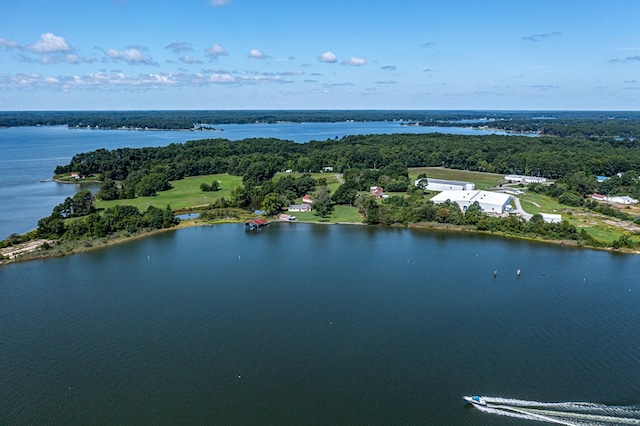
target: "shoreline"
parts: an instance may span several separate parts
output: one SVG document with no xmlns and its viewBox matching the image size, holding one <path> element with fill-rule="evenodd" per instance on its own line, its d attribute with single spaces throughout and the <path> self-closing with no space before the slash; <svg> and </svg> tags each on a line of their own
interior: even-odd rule
<svg viewBox="0 0 640 426">
<path fill-rule="evenodd" d="M 182 220 L 176 227 L 160 229 L 128 235 L 118 235 L 95 240 L 76 241 L 72 243 L 66 243 L 60 246 L 56 246 L 43 252 L 38 248 L 31 252 L 21 254 L 9 260 L 0 260 L 0 267 L 13 263 L 18 263 L 27 261 L 61 257 L 93 251 L 160 234 L 166 232 L 200 226 L 211 226 L 235 223 L 241 224 L 245 220 L 224 220 L 212 222 L 205 222 L 198 219 Z M 640 250 L 614 249 L 610 247 L 597 247 L 582 245 L 573 240 L 550 240 L 486 231 L 479 231 L 470 227 L 435 223 L 412 223 L 402 227 L 410 229 L 420 229 L 432 231 L 458 232 L 491 235 L 504 238 L 514 238 L 531 242 L 553 244 L 574 249 L 587 249 L 632 255 L 640 255 Z M 368 225 L 363 223 L 347 222 L 321 222 L 297 221 L 297 223 L 328 225 L 344 225 L 381 227 L 385 225 Z"/>
</svg>

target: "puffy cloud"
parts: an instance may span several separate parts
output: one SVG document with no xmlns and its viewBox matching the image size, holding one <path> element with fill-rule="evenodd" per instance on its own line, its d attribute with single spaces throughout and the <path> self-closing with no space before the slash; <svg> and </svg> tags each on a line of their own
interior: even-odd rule
<svg viewBox="0 0 640 426">
<path fill-rule="evenodd" d="M 63 37 L 55 35 L 51 33 L 44 33 L 36 43 L 28 46 L 25 48 L 28 50 L 35 53 L 43 53 L 66 52 L 74 50 L 67 42 Z"/>
<path fill-rule="evenodd" d="M 183 53 L 189 52 L 194 50 L 191 43 L 183 42 L 174 42 L 164 47 L 167 49 L 169 49 L 178 54 Z"/>
<path fill-rule="evenodd" d="M 361 58 L 353 56 L 343 61 L 343 64 L 354 66 L 361 66 L 366 64 L 367 62 L 366 58 Z"/>
<path fill-rule="evenodd" d="M 219 7 L 226 5 L 231 0 L 210 0 L 210 3 L 212 6 Z"/>
<path fill-rule="evenodd" d="M 119 51 L 115 49 L 108 49 L 105 53 L 110 59 L 117 61 L 121 60 L 129 64 L 134 65 L 153 65 L 157 66 L 158 64 L 153 60 L 151 56 L 146 54 L 142 52 L 141 47 L 130 47 L 122 51 Z"/>
<path fill-rule="evenodd" d="M 185 55 L 181 57 L 180 56 L 179 60 L 184 63 L 189 64 L 202 64 L 202 61 L 199 60 L 190 56 L 191 55 Z"/>
<path fill-rule="evenodd" d="M 248 57 L 251 58 L 258 59 L 262 59 L 266 58 L 266 57 L 265 53 L 258 49 L 251 49 L 248 54 Z"/>
<path fill-rule="evenodd" d="M 228 53 L 225 48 L 218 44 L 214 44 L 212 47 L 205 49 L 205 53 L 211 58 L 216 58 L 219 56 L 228 56 Z"/>
<path fill-rule="evenodd" d="M 318 56 L 318 60 L 321 62 L 329 63 L 333 63 L 337 62 L 337 58 L 335 54 L 331 51 L 327 51 Z"/>
<path fill-rule="evenodd" d="M 194 58 L 188 55 L 183 55 L 185 56 L 180 57 L 180 61 L 185 63 L 186 64 L 201 64 L 202 62 L 201 60 Z"/>
</svg>

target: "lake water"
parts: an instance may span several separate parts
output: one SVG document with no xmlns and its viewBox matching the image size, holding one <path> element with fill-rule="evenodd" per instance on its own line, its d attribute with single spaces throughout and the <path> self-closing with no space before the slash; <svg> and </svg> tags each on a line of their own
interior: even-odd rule
<svg viewBox="0 0 640 426">
<path fill-rule="evenodd" d="M 84 254 L 8 265 L 0 268 L 0 424 L 300 424 L 309 425 L 370 424 L 497 425 L 532 424 L 542 416 L 569 424 L 608 424 L 602 416 L 616 415 L 640 422 L 640 287 L 637 276 L 639 257 L 475 235 L 377 227 L 297 224 L 274 225 L 259 233 L 245 233 L 241 224 L 183 229 Z M 303 142 L 358 134 L 438 131 L 469 134 L 469 129 L 418 128 L 389 123 L 324 123 L 220 126 L 225 131 L 212 133 L 74 130 L 58 127 L 0 129 L 0 237 L 33 229 L 41 217 L 80 187 L 46 182 L 56 165 L 68 163 L 73 154 L 103 148 L 157 146 L 204 137 L 275 137 Z M 464 404 L 461 396 L 475 393 L 489 396 L 492 403 L 511 408 L 475 409 Z M 596 405 L 577 404 L 566 401 L 588 401 Z"/>
<path fill-rule="evenodd" d="M 84 254 L 2 266 L 0 274 L 0 424 L 122 424 L 469 425 L 541 424 L 513 417 L 508 411 L 483 412 L 464 404 L 463 394 L 489 395 L 504 403 L 531 406 L 545 402 L 587 401 L 608 406 L 565 404 L 543 407 L 559 416 L 571 408 L 582 407 L 581 424 L 596 424 L 601 411 L 638 420 L 640 397 L 640 285 L 638 279 L 638 257 L 477 235 L 379 227 L 296 224 L 276 224 L 258 233 L 245 233 L 241 224 L 182 229 Z"/>
<path fill-rule="evenodd" d="M 323 140 L 358 134 L 425 133 L 435 132 L 471 135 L 475 134 L 504 133 L 458 127 L 430 127 L 402 125 L 398 122 L 341 122 L 337 123 L 232 124 L 215 126 L 221 131 L 211 132 L 156 131 L 99 130 L 83 129 L 69 129 L 65 126 L 10 128 L 0 129 L 0 200 L 0 240 L 14 233 L 23 233 L 36 228 L 39 219 L 50 215 L 53 207 L 82 188 L 78 185 L 67 185 L 40 181 L 50 179 L 56 166 L 68 164 L 74 154 L 104 148 L 108 150 L 125 147 L 165 146 L 171 143 L 181 143 L 188 140 L 208 138 L 223 138 L 234 140 L 249 138 L 272 137 L 304 143 L 313 140 Z M 95 192 L 98 185 L 86 187 Z"/>
</svg>

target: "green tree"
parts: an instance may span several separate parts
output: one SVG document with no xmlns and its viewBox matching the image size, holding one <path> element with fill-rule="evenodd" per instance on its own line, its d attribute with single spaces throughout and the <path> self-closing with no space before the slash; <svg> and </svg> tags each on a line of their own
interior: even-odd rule
<svg viewBox="0 0 640 426">
<path fill-rule="evenodd" d="M 332 201 L 337 204 L 349 205 L 353 205 L 357 196 L 357 184 L 352 181 L 348 181 L 338 187 L 338 188 L 332 196 Z"/>
<path fill-rule="evenodd" d="M 284 206 L 284 201 L 281 195 L 272 192 L 272 193 L 267 194 L 264 198 L 262 202 L 262 208 L 266 213 L 268 215 L 274 215 L 280 212 Z"/>
<path fill-rule="evenodd" d="M 120 198 L 119 189 L 116 182 L 109 178 L 105 178 L 102 183 L 99 191 L 96 195 L 96 197 L 102 200 L 115 200 Z"/>
<path fill-rule="evenodd" d="M 326 186 L 320 186 L 317 190 L 312 193 L 311 197 L 313 201 L 313 208 L 314 214 L 323 218 L 327 216 L 331 211 L 332 209 L 330 192 Z"/>
<path fill-rule="evenodd" d="M 380 207 L 376 198 L 370 195 L 359 196 L 356 201 L 356 205 L 359 211 L 363 218 L 364 223 L 371 224 L 380 224 Z"/>
</svg>

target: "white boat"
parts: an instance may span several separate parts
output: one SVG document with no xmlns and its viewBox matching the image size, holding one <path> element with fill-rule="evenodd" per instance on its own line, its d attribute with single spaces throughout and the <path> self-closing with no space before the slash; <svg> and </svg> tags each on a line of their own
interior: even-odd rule
<svg viewBox="0 0 640 426">
<path fill-rule="evenodd" d="M 473 405 L 485 407 L 487 406 L 487 402 L 481 397 L 477 395 L 473 395 L 475 396 L 463 396 L 463 399 Z"/>
</svg>

